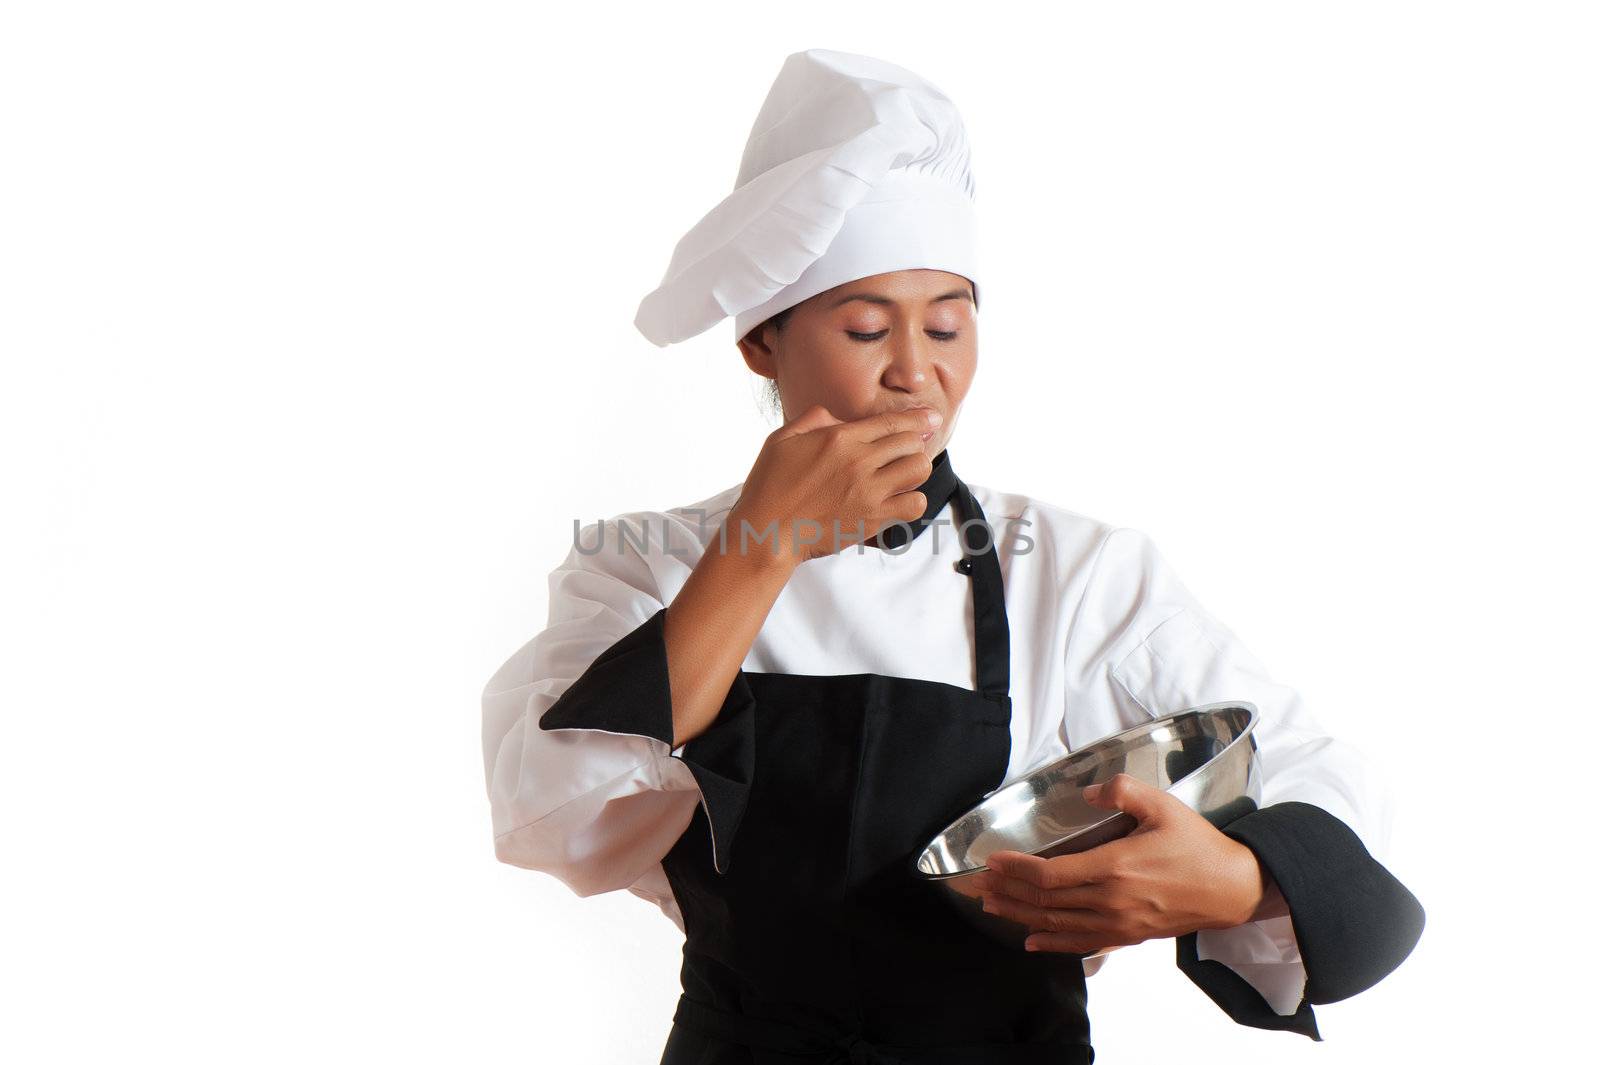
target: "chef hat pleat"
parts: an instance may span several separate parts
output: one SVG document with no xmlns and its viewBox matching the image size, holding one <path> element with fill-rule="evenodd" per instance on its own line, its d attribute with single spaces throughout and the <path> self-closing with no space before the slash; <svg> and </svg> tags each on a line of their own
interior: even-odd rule
<svg viewBox="0 0 1600 1065">
<path fill-rule="evenodd" d="M 896 270 L 923 268 L 945 270 L 968 278 L 977 297 L 975 188 L 965 128 L 953 103 L 935 87 L 909 70 L 871 57 L 812 48 L 788 56 L 752 127 L 733 191 L 679 240 L 660 285 L 641 300 L 634 324 L 651 342 L 663 347 L 700 334 L 727 316 L 735 317 L 735 337 L 741 337 L 774 314 L 848 281 Z"/>
</svg>

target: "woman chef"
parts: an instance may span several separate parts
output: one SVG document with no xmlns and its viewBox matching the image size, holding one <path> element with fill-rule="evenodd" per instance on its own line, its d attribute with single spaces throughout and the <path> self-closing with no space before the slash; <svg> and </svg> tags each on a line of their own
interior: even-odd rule
<svg viewBox="0 0 1600 1065">
<path fill-rule="evenodd" d="M 1391 817 L 1385 784 L 1356 750 L 1333 738 L 1187 590 L 1143 533 L 961 479 L 947 446 L 977 363 L 973 180 L 962 122 L 948 98 L 912 72 L 869 57 L 813 48 L 788 57 L 753 126 L 734 191 L 680 241 L 661 286 L 643 300 L 635 323 L 658 346 L 685 340 L 731 314 L 745 363 L 776 384 L 787 423 L 767 437 L 746 480 L 692 505 L 589 524 L 549 581 L 549 626 L 501 667 L 484 692 L 485 759 L 498 859 L 555 875 L 581 896 L 622 889 L 654 902 L 685 931 L 680 998 L 662 1065 L 798 1062 L 1091 1063 L 1085 984 L 1103 948 L 1173 936 L 1178 967 L 1238 1023 L 1320 1037 L 1312 1008 L 1368 989 L 1407 957 L 1424 925 L 1419 903 L 1381 864 Z M 1140 820 L 1133 836 L 1055 859 L 1002 851 L 982 875 L 989 908 L 1035 930 L 1025 951 L 982 935 L 907 870 L 929 839 L 993 788 L 1100 737 L 1191 706 L 1234 699 L 1255 703 L 1264 806 L 1219 830 L 1168 793 L 1119 774 L 1091 801 Z"/>
</svg>

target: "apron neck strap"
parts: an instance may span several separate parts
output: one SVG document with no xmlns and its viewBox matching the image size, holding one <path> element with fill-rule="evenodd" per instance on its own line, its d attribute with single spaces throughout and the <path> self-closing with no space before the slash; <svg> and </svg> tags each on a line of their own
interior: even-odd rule
<svg viewBox="0 0 1600 1065">
<path fill-rule="evenodd" d="M 994 532 L 966 483 L 958 479 L 952 499 L 961 515 L 956 530 L 964 558 L 956 565 L 972 579 L 978 692 L 1001 704 L 1009 701 L 1010 652 L 1009 627 L 1005 604 L 1003 576 L 994 541 Z"/>
</svg>

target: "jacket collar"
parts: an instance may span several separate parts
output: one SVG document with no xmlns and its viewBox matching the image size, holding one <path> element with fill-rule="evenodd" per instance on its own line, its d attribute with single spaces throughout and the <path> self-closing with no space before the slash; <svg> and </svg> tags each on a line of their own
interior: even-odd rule
<svg viewBox="0 0 1600 1065">
<path fill-rule="evenodd" d="M 945 448 L 934 458 L 932 471 L 929 476 L 916 490 L 923 492 L 927 498 L 927 505 L 922 516 L 905 525 L 891 524 L 881 529 L 877 538 L 880 547 L 897 549 L 919 536 L 932 524 L 933 520 L 945 507 L 955 494 L 960 483 Z"/>
</svg>

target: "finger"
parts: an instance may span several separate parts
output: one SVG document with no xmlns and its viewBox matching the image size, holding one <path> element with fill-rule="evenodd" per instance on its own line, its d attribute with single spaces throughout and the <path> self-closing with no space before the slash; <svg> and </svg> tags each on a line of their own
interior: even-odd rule
<svg viewBox="0 0 1600 1065">
<path fill-rule="evenodd" d="M 778 429 L 773 435 L 775 439 L 782 439 L 828 426 L 844 424 L 841 420 L 833 416 L 825 405 L 815 404 Z"/>
<path fill-rule="evenodd" d="M 914 454 L 906 454 L 894 459 L 871 474 L 871 482 L 875 490 L 888 497 L 917 488 L 927 480 L 932 471 L 932 463 L 920 448 Z"/>
<path fill-rule="evenodd" d="M 1117 917 L 1086 908 L 1061 908 L 1035 905 L 1000 894 L 985 894 L 982 905 L 985 911 L 1025 925 L 1033 930 L 1079 934 L 1087 932 L 1109 932 L 1115 928 Z"/>
<path fill-rule="evenodd" d="M 920 434 L 937 427 L 939 423 L 931 420 L 931 415 L 937 415 L 929 408 L 913 408 L 906 410 L 889 412 L 872 416 L 849 423 L 840 431 L 852 439 L 860 441 L 871 441 L 894 433 L 913 432 Z"/>
<path fill-rule="evenodd" d="M 1028 885 L 1038 889 L 1050 889 L 1105 882 L 1111 875 L 1111 861 L 1119 856 L 1119 851 L 1113 849 L 1113 844 L 1122 841 L 1114 841 L 1078 853 L 1061 855 L 1047 859 L 1040 856 L 1012 851 L 996 851 L 984 859 L 990 873 L 1001 877 L 996 885 L 1005 885 L 1009 893 L 1023 898 Z"/>
<path fill-rule="evenodd" d="M 1102 884 L 1085 884 L 1060 888 L 1044 889 L 1025 882 L 1016 882 L 1016 891 L 1008 890 L 1014 885 L 1003 882 L 999 886 L 983 893 L 989 896 L 1002 897 L 1027 905 L 1048 909 L 1089 910 L 1102 913 L 1111 912 L 1111 895 L 1107 886 Z"/>
<path fill-rule="evenodd" d="M 1125 772 L 1119 772 L 1106 780 L 1083 789 L 1083 799 L 1088 804 L 1102 810 L 1118 810 L 1133 816 L 1141 825 L 1160 818 L 1170 801 L 1179 801 L 1169 793 Z"/>
<path fill-rule="evenodd" d="M 880 513 L 870 523 L 875 535 L 892 524 L 898 523 L 908 525 L 922 517 L 928 506 L 928 499 L 926 494 L 918 490 L 895 493 L 887 497 L 878 509 Z"/>
<path fill-rule="evenodd" d="M 981 894 L 1003 896 L 1022 903 L 1042 908 L 1091 909 L 1101 913 L 1109 910 L 1109 897 L 1107 885 L 1099 883 L 1089 883 L 1051 888 L 1046 888 L 1025 880 L 998 877 L 979 889 Z"/>
<path fill-rule="evenodd" d="M 1024 950 L 1088 955 L 1113 944 L 1103 937 L 1046 932 L 1037 932 L 1025 938 Z"/>
<path fill-rule="evenodd" d="M 893 433 L 865 443 L 864 460 L 880 471 L 902 458 L 920 458 L 928 464 L 924 474 L 916 483 L 921 483 L 932 470 L 932 458 L 927 456 L 925 447 L 926 441 L 922 439 L 922 430 Z"/>
</svg>

